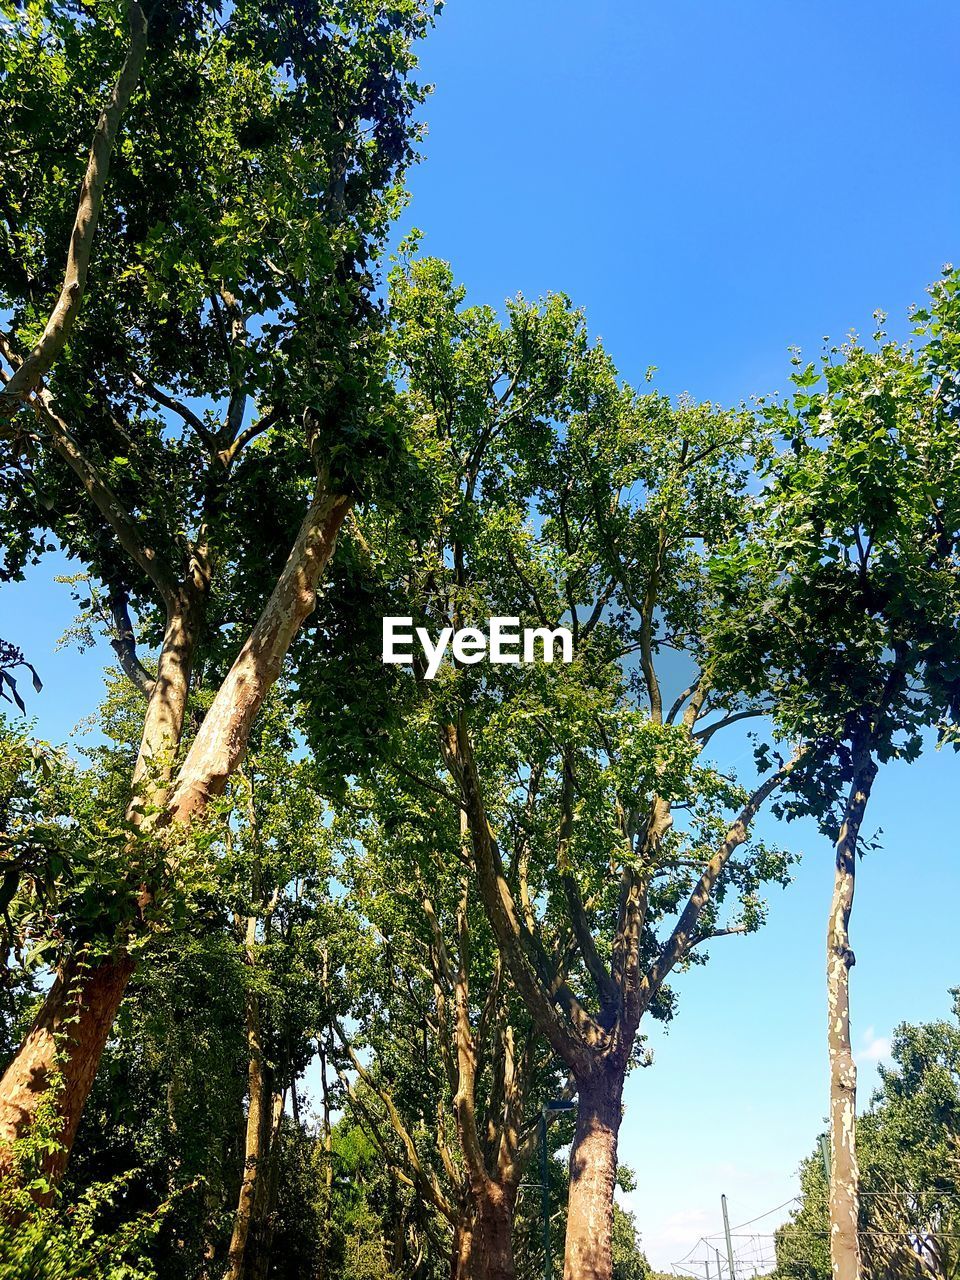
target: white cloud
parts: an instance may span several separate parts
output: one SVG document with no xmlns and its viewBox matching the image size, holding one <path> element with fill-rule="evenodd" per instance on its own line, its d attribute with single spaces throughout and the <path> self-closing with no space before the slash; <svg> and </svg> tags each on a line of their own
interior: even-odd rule
<svg viewBox="0 0 960 1280">
<path fill-rule="evenodd" d="M 642 1245 L 654 1266 L 667 1267 L 680 1256 L 688 1251 L 701 1236 L 709 1235 L 717 1230 L 717 1213 L 697 1207 L 668 1214 L 658 1220 L 654 1215 L 650 1215 L 651 1221 L 637 1223 L 641 1229 Z M 640 1206 L 629 1203 L 631 1198 L 627 1196 L 627 1207 L 637 1210 Z"/>
<path fill-rule="evenodd" d="M 876 1063 L 889 1059 L 891 1048 L 891 1041 L 889 1037 L 876 1035 L 874 1027 L 870 1026 L 866 1030 L 861 1038 L 861 1047 L 855 1052 L 855 1059 L 858 1064 Z"/>
</svg>

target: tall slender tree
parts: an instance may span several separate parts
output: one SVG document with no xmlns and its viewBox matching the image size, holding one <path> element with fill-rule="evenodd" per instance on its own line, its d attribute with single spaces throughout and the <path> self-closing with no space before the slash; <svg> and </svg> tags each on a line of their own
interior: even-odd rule
<svg viewBox="0 0 960 1280">
<path fill-rule="evenodd" d="M 836 1280 L 860 1280 L 862 1265 L 857 1231 L 856 1072 L 850 1029 L 851 912 L 867 807 L 881 765 L 894 759 L 913 760 L 936 731 L 944 741 L 955 740 L 960 684 L 960 276 L 949 268 L 931 291 L 931 306 L 914 314 L 917 345 L 892 343 L 879 328 L 870 347 L 855 339 L 830 351 L 821 366 L 795 364 L 795 393 L 789 403 L 766 405 L 765 416 L 785 446 L 770 461 L 756 529 L 716 561 L 717 578 L 742 614 L 722 645 L 724 678 L 749 692 L 773 696 L 780 730 L 808 742 L 809 752 L 791 779 L 787 813 L 813 812 L 836 841 L 834 884 L 828 919 L 826 953 L 831 1146 L 830 1215 L 832 1268 Z"/>
</svg>

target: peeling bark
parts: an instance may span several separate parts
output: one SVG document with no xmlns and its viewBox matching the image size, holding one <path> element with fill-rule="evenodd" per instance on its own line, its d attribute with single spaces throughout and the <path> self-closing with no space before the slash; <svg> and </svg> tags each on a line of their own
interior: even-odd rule
<svg viewBox="0 0 960 1280">
<path fill-rule="evenodd" d="M 858 1227 L 859 1205 L 859 1174 L 855 1146 L 857 1071 L 852 1049 L 850 1026 L 849 972 L 855 961 L 847 933 L 854 899 L 858 835 L 877 769 L 866 745 L 854 743 L 854 773 L 836 848 L 835 881 L 827 928 L 828 1049 L 830 1066 L 830 1107 L 831 1169 L 829 1195 L 831 1264 L 834 1280 L 861 1280 L 861 1260 Z"/>
</svg>

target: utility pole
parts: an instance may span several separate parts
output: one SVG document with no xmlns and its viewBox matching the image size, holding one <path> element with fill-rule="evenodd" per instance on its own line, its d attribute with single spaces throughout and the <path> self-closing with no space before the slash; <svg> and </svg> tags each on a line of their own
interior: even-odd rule
<svg viewBox="0 0 960 1280">
<path fill-rule="evenodd" d="M 720 1255 L 719 1250 L 715 1248 L 716 1265 L 717 1273 L 717 1280 L 721 1280 L 722 1275 Z"/>
<path fill-rule="evenodd" d="M 735 1267 L 726 1196 L 724 1193 L 721 1197 L 722 1209 L 730 1280 L 736 1280 L 736 1272 Z"/>
<path fill-rule="evenodd" d="M 825 1177 L 829 1185 L 831 1178 L 831 1154 L 830 1139 L 827 1133 L 820 1135 L 819 1141 L 821 1156 Z"/>
<path fill-rule="evenodd" d="M 541 1174 L 542 1226 L 544 1254 L 544 1280 L 553 1280 L 550 1229 L 549 1166 L 547 1144 L 547 1115 L 551 1112 L 573 1110 L 576 1104 L 572 1099 L 561 1099 L 549 1102 L 541 1108 L 539 1120 L 539 1131 Z"/>
</svg>

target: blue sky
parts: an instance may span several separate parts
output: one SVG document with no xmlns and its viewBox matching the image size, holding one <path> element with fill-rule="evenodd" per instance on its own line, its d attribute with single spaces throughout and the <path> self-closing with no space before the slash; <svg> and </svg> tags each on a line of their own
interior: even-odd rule
<svg viewBox="0 0 960 1280">
<path fill-rule="evenodd" d="M 423 250 L 449 259 L 475 302 L 500 303 L 507 295 L 562 290 L 583 306 L 627 378 L 638 382 L 652 364 L 661 389 L 731 403 L 785 386 L 790 344 L 815 352 L 823 336 L 871 329 L 874 308 L 888 310 L 892 332 L 904 332 L 904 312 L 946 261 L 960 259 L 960 8 L 951 0 L 773 3 L 769 0 L 588 0 L 451 0 L 423 51 L 423 76 L 438 86 L 424 111 L 430 129 L 400 229 L 423 228 Z M 761 828 L 806 853 L 793 886 L 775 894 L 764 934 L 716 942 L 710 965 L 680 980 L 680 1012 L 669 1032 L 654 1031 L 655 1064 L 630 1082 L 620 1151 L 637 1172 L 638 1188 L 630 1197 L 652 1262 L 667 1269 L 720 1227 L 720 1193 L 726 1191 L 735 1225 L 786 1201 L 796 1190 L 795 1167 L 823 1127 L 826 1093 L 823 939 L 832 868 L 830 849 L 809 825 L 779 830 L 768 820 Z M 875 1078 L 874 1064 L 897 1022 L 944 1016 L 960 973 L 951 880 L 958 849 L 955 800 L 960 764 L 952 754 L 929 752 L 917 766 L 882 771 L 867 825 L 883 828 L 883 848 L 863 863 L 854 918 L 854 1014 L 864 1102 Z M 0 634 L 23 645 L 41 670 L 46 689 L 28 700 L 44 735 L 59 740 L 96 707 L 107 646 L 82 655 L 53 647 L 72 614 L 68 589 L 50 582 L 65 566 L 52 560 L 0 596 Z M 744 1259 L 770 1244 L 749 1235 L 772 1230 L 784 1213 L 764 1217 L 737 1240 Z M 746 740 L 737 737 L 726 762 L 746 752 Z"/>
</svg>

